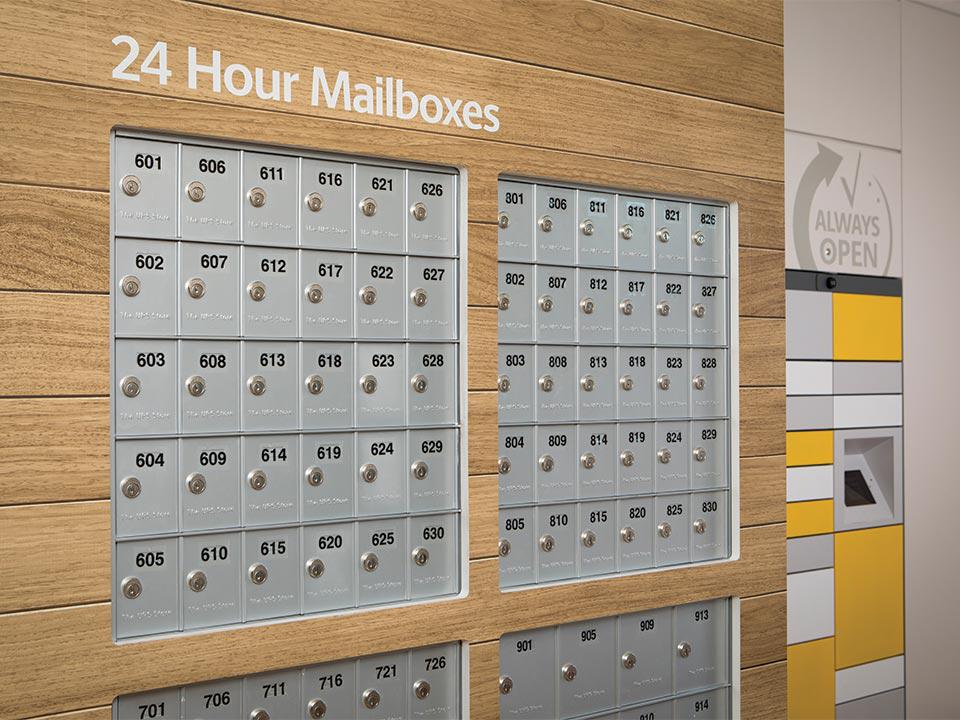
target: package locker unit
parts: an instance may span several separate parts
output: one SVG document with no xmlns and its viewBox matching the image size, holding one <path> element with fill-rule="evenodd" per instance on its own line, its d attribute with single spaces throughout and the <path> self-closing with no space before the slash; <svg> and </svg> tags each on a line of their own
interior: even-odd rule
<svg viewBox="0 0 960 720">
<path fill-rule="evenodd" d="M 0 263 L 10 352 L 4 392 L 11 451 L 0 460 L 7 477 L 58 478 L 57 482 L 4 482 L 0 497 L 0 529 L 14 541 L 0 553 L 17 583 L 0 592 L 0 650 L 19 661 L 6 668 L 0 696 L 6 715 L 24 717 L 78 711 L 105 718 L 114 698 L 457 643 L 468 664 L 460 693 L 475 718 L 498 716 L 499 639 L 506 634 L 724 597 L 741 597 L 743 710 L 780 714 L 785 691 L 780 614 L 784 587 L 783 502 L 774 502 L 783 482 L 783 363 L 767 342 L 783 334 L 782 298 L 770 293 L 782 265 L 782 136 L 779 15 L 765 6 L 750 32 L 774 43 L 755 43 L 684 10 L 671 20 L 602 4 L 575 8 L 597 16 L 616 49 L 640 36 L 659 37 L 678 74 L 655 81 L 675 93 L 636 84 L 664 63 L 632 52 L 622 56 L 626 77 L 594 51 L 552 61 L 545 55 L 580 39 L 560 17 L 543 18 L 546 46 L 510 7 L 503 19 L 523 40 L 483 50 L 482 32 L 466 37 L 444 28 L 428 39 L 373 13 L 364 27 L 351 8 L 332 14 L 326 27 L 299 7 L 285 19 L 233 7 L 178 4 L 113 7 L 91 0 L 67 11 L 53 3 L 10 8 L 3 88 L 12 139 L 0 168 L 0 201 L 11 204 L 18 263 Z M 739 558 L 695 568 L 664 568 L 653 575 L 597 578 L 503 593 L 499 587 L 497 471 L 497 183 L 499 178 L 546 178 L 562 187 L 637 189 L 657 197 L 706 199 L 736 209 L 741 298 L 764 298 L 740 305 L 741 471 Z M 409 513 L 366 513 L 355 495 L 356 515 L 326 519 L 324 504 L 304 501 L 311 436 L 341 435 L 359 473 L 359 438 L 389 433 L 411 467 L 419 427 L 365 425 L 359 405 L 324 414 L 306 380 L 321 374 L 324 396 L 335 397 L 347 384 L 320 364 L 313 343 L 337 344 L 344 362 L 358 368 L 365 346 L 437 344 L 433 326 L 404 327 L 405 338 L 350 335 L 343 321 L 325 322 L 304 290 L 316 282 L 329 300 L 359 302 L 360 287 L 321 282 L 319 268 L 333 252 L 352 256 L 354 278 L 362 255 L 387 255 L 395 277 L 424 276 L 407 255 L 337 246 L 335 230 L 319 245 L 270 243 L 270 237 L 321 231 L 302 219 L 321 193 L 325 211 L 340 207 L 333 189 L 298 188 L 294 206 L 273 182 L 225 162 L 237 151 L 457 175 L 459 257 L 438 253 L 445 266 L 460 262 L 459 337 L 472 351 L 463 361 L 465 479 L 460 501 L 460 591 L 437 601 L 355 608 L 352 598 L 329 610 L 302 594 L 280 616 L 187 629 L 181 603 L 187 588 L 181 560 L 222 544 L 236 561 L 270 547 L 296 548 L 297 589 L 307 578 L 307 528 L 341 525 L 345 536 L 365 524 Z M 155 342 L 132 353 L 133 372 L 114 377 L 108 295 L 127 274 L 137 276 L 144 299 L 155 290 L 136 269 L 111 279 L 110 196 L 124 191 L 109 171 L 115 160 L 111 135 L 126 130 L 147 139 L 216 150 L 236 194 L 198 177 L 176 177 L 176 201 L 156 214 L 177 233 L 147 237 L 124 230 L 154 255 L 175 251 L 188 275 L 157 291 L 197 302 L 224 297 L 201 247 L 212 246 L 238 268 L 233 301 L 205 315 L 152 318 L 165 330 L 139 336 L 120 325 L 119 341 Z M 183 62 L 192 44 L 203 61 L 215 45 L 225 64 L 264 65 L 264 47 L 275 65 L 298 69 L 304 89 L 314 64 L 350 71 L 351 81 L 369 82 L 386 67 L 412 92 L 497 104 L 497 132 L 311 105 L 296 91 L 291 103 L 213 92 L 206 75 L 191 89 Z M 114 637 L 112 548 L 140 542 L 164 537 L 177 561 L 177 628 Z M 148 475 L 114 474 L 127 442 L 160 438 L 178 465 L 177 502 L 153 518 L 138 518 L 119 510 L 124 478 L 135 477 L 145 498 L 151 491 Z M 180 463 L 199 464 L 203 452 L 228 460 L 243 484 L 226 526 L 182 530 L 180 494 L 190 494 Z M 126 398 L 117 380 L 155 367 L 157 351 L 176 360 L 171 390 L 157 398 L 167 417 L 128 417 L 164 430 L 116 438 L 117 456 L 110 457 L 110 395 Z M 144 71 L 138 84 L 111 75 L 129 48 L 111 42 L 123 34 L 139 40 L 142 60 L 158 40 L 168 43 L 168 83 Z M 307 256 L 317 274 L 265 280 L 273 261 Z M 252 198 L 267 211 L 282 203 L 293 219 L 245 229 Z M 244 412 L 281 387 L 297 412 Z M 295 477 L 299 494 L 257 504 L 262 469 L 268 492 Z M 278 368 L 248 369 L 279 351 L 296 362 L 296 382 Z M 193 375 L 202 377 L 208 408 L 187 412 Z M 764 80 L 757 84 L 716 70 L 749 63 Z M 288 468 L 263 468 L 263 450 L 286 448 Z M 379 301 L 370 307 L 398 310 L 397 295 L 377 286 Z M 194 206 L 220 205 L 215 222 L 205 222 Z M 51 66 L 39 50 L 56 46 L 64 62 Z M 216 464 L 197 471 L 209 487 L 217 484 Z M 237 576 L 230 570 L 206 578 L 211 589 Z M 200 366 L 206 355 L 225 356 L 225 368 Z M 210 534 L 231 537 L 207 547 L 191 539 Z M 199 203 L 186 194 L 195 180 L 204 185 Z M 353 198 L 350 218 L 361 218 L 363 197 Z M 375 217 L 398 216 L 378 199 Z M 119 244 L 116 259 L 128 263 L 130 248 Z M 58 582 L 49 582 L 50 559 L 56 558 Z M 239 388 L 239 404 L 217 389 Z M 257 242 L 230 242 L 246 229 Z M 199 437 L 231 440 L 201 448 Z M 250 564 L 237 564 L 248 587 Z M 399 326 L 395 315 L 376 326 Z"/>
</svg>

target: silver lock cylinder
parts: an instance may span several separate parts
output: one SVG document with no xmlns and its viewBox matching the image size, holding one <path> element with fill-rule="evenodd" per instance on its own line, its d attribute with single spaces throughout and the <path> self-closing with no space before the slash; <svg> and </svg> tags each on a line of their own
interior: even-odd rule
<svg viewBox="0 0 960 720">
<path fill-rule="evenodd" d="M 670 306 L 668 302 L 664 301 L 659 301 L 656 306 L 656 310 L 659 315 L 664 317 L 669 316 L 670 310 Z"/>
<path fill-rule="evenodd" d="M 704 245 L 706 238 L 704 232 L 697 230 L 692 236 L 692 241 L 698 246 Z"/>
<path fill-rule="evenodd" d="M 132 197 L 137 196 L 141 190 L 141 181 L 136 175 L 126 175 L 121 179 L 120 184 L 121 188 L 125 195 Z"/>
<path fill-rule="evenodd" d="M 196 375 L 192 375 L 185 381 L 186 388 L 189 394 L 194 397 L 200 397 L 205 393 L 206 385 L 206 381 L 202 376 Z"/>
<path fill-rule="evenodd" d="M 635 460 L 635 454 L 631 451 L 627 450 L 620 453 L 620 460 L 621 464 L 625 467 L 633 467 Z"/>
<path fill-rule="evenodd" d="M 305 196 L 304 201 L 305 206 L 312 212 L 318 212 L 324 208 L 324 200 L 321 194 L 317 192 L 311 192 Z"/>
<path fill-rule="evenodd" d="M 322 699 L 314 698 L 309 701 L 307 705 L 307 711 L 311 720 L 321 720 L 326 717 L 327 709 L 326 705 Z"/>
<path fill-rule="evenodd" d="M 257 187 L 252 187 L 247 193 L 248 202 L 255 208 L 260 208 L 264 206 L 266 202 L 266 192 L 263 188 Z"/>
<path fill-rule="evenodd" d="M 550 454 L 545 454 L 540 457 L 538 463 L 542 471 L 546 472 L 550 472 L 554 469 L 555 465 L 554 459 Z"/>
<path fill-rule="evenodd" d="M 186 186 L 185 191 L 188 198 L 194 202 L 201 202 L 205 197 L 206 190 L 204 184 L 199 181 L 192 181 Z"/>
<path fill-rule="evenodd" d="M 545 233 L 548 233 L 552 231 L 554 224 L 553 218 L 548 215 L 543 215 L 538 220 L 538 225 L 541 231 Z"/>
<path fill-rule="evenodd" d="M 313 395 L 318 395 L 323 392 L 325 385 L 323 378 L 319 375 L 314 374 L 309 376 L 305 379 L 305 386 L 309 393 Z"/>
<path fill-rule="evenodd" d="M 704 318 L 706 311 L 706 307 L 701 303 L 697 303 L 692 306 L 692 312 L 695 317 L 700 318 Z"/>
<path fill-rule="evenodd" d="M 373 463 L 364 463 L 360 469 L 360 477 L 365 483 L 372 484 L 378 479 L 378 469 Z"/>
<path fill-rule="evenodd" d="M 595 545 L 597 541 L 597 537 L 595 533 L 591 530 L 587 530 L 582 532 L 580 536 L 581 541 L 584 547 L 591 548 Z"/>
<path fill-rule="evenodd" d="M 636 666 L 637 660 L 636 655 L 631 652 L 624 652 L 621 657 L 621 662 L 622 666 L 626 669 L 632 669 Z"/>
<path fill-rule="evenodd" d="M 705 448 L 701 447 L 696 447 L 693 451 L 693 457 L 695 461 L 700 462 L 704 462 L 706 458 L 707 454 Z"/>
<path fill-rule="evenodd" d="M 121 493 L 128 499 L 135 499 L 141 494 L 142 488 L 140 480 L 135 477 L 130 476 L 123 479 L 120 484 Z"/>
<path fill-rule="evenodd" d="M 633 376 L 625 375 L 620 378 L 619 384 L 622 390 L 627 391 L 632 391 L 634 387 L 634 381 L 632 377 Z"/>
<path fill-rule="evenodd" d="M 132 376 L 126 376 L 121 379 L 121 389 L 124 395 L 129 398 L 137 397 L 140 393 L 141 389 L 141 383 L 138 377 Z"/>
<path fill-rule="evenodd" d="M 663 374 L 657 377 L 657 383 L 658 387 L 662 390 L 669 390 L 671 383 L 669 376 L 665 374 Z"/>
<path fill-rule="evenodd" d="M 121 592 L 124 597 L 129 600 L 135 600 L 141 596 L 143 589 L 142 583 L 139 578 L 130 576 L 132 577 L 125 577 L 121 583 Z"/>
<path fill-rule="evenodd" d="M 263 395 L 267 388 L 266 380 L 263 376 L 255 375 L 247 379 L 247 386 L 251 394 L 258 397 Z"/>
<path fill-rule="evenodd" d="M 544 534 L 539 540 L 539 546 L 543 552 L 552 552 L 555 546 L 555 540 L 552 535 L 548 534 Z"/>
<path fill-rule="evenodd" d="M 698 519 L 693 522 L 693 527 L 694 531 L 698 534 L 704 534 L 707 526 L 706 522 L 702 519 Z"/>
<path fill-rule="evenodd" d="M 506 457 L 500 457 L 498 460 L 498 473 L 504 475 L 509 473 L 511 469 L 512 465 L 510 459 Z"/>
<path fill-rule="evenodd" d="M 634 305 L 632 301 L 628 300 L 624 300 L 619 303 L 620 310 L 623 315 L 628 316 L 632 315 L 634 310 Z"/>
<path fill-rule="evenodd" d="M 128 275 L 121 278 L 120 285 L 121 290 L 126 297 L 133 297 L 139 295 L 141 288 L 141 282 L 139 278 L 133 275 Z"/>
<path fill-rule="evenodd" d="M 549 295 L 544 295 L 538 298 L 538 305 L 540 309 L 544 312 L 551 312 L 554 306 L 553 298 Z"/>
<path fill-rule="evenodd" d="M 270 720 L 270 715 L 268 711 L 262 708 L 258 708 L 251 711 L 249 716 L 249 720 Z"/>
<path fill-rule="evenodd" d="M 379 566 L 379 558 L 374 552 L 366 552 L 361 555 L 360 562 L 362 569 L 367 572 L 375 572 Z"/>
<path fill-rule="evenodd" d="M 263 490 L 267 484 L 267 474 L 261 469 L 256 469 L 248 473 L 247 479 L 248 483 L 253 490 L 258 491 Z"/>
<path fill-rule="evenodd" d="M 657 451 L 657 455 L 658 461 L 662 464 L 669 464 L 672 458 L 672 452 L 666 448 L 662 448 Z"/>
<path fill-rule="evenodd" d="M 204 572 L 198 570 L 194 570 L 189 573 L 186 578 L 187 584 L 190 590 L 196 593 L 204 591 L 208 583 L 208 579 Z"/>
<path fill-rule="evenodd" d="M 693 378 L 692 383 L 693 388 L 697 390 L 703 390 L 705 386 L 705 377 L 698 375 Z"/>
<path fill-rule="evenodd" d="M 685 658 L 689 657 L 692 651 L 692 646 L 687 642 L 683 641 L 678 644 L 677 649 L 678 654 L 681 658 Z"/>
<path fill-rule="evenodd" d="M 498 217 L 498 227 L 501 229 L 507 229 L 509 226 L 509 216 L 505 213 L 500 213 Z"/>
<path fill-rule="evenodd" d="M 554 388 L 555 383 L 551 375 L 544 375 L 539 378 L 538 383 L 541 390 L 545 392 L 551 392 Z"/>
<path fill-rule="evenodd" d="M 660 537 L 665 539 L 670 537 L 672 532 L 672 528 L 669 522 L 660 522 L 657 527 L 657 531 Z"/>
<path fill-rule="evenodd" d="M 422 221 L 426 219 L 428 213 L 426 205 L 421 202 L 415 202 L 410 209 L 410 213 L 413 218 L 418 221 Z"/>
<path fill-rule="evenodd" d="M 562 666 L 561 670 L 561 674 L 565 682 L 572 682 L 576 678 L 577 674 L 577 670 L 576 666 L 570 663 L 567 663 Z"/>
<path fill-rule="evenodd" d="M 633 528 L 629 526 L 625 526 L 620 530 L 620 534 L 621 540 L 625 543 L 631 543 L 635 540 L 636 536 L 636 532 Z"/>
<path fill-rule="evenodd" d="M 592 375 L 587 375 L 582 377 L 580 381 L 580 385 L 583 391 L 587 392 L 591 392 L 595 389 L 596 383 L 595 379 Z"/>
<path fill-rule="evenodd" d="M 514 684 L 512 680 L 509 676 L 500 676 L 499 678 L 498 685 L 500 694 L 504 695 L 508 695 L 512 690 Z"/>
<path fill-rule="evenodd" d="M 593 235 L 595 231 L 595 226 L 592 220 L 588 219 L 584 219 L 580 224 L 580 229 L 583 235 L 588 237 Z"/>
<path fill-rule="evenodd" d="M 249 296 L 253 301 L 258 302 L 262 301 L 266 295 L 266 287 L 264 283 L 260 281 L 253 281 L 247 285 L 247 292 Z"/>
<path fill-rule="evenodd" d="M 309 577 L 313 579 L 319 578 L 324 574 L 325 566 L 322 560 L 318 558 L 312 558 L 307 561 L 305 565 L 306 572 Z"/>
<path fill-rule="evenodd" d="M 631 240 L 634 234 L 634 230 L 631 224 L 623 224 L 619 229 L 619 234 L 622 239 L 627 241 Z"/>
<path fill-rule="evenodd" d="M 205 282 L 200 278 L 195 277 L 188 280 L 185 286 L 188 296 L 193 299 L 200 299 L 205 296 L 206 288 Z"/>
<path fill-rule="evenodd" d="M 509 295 L 501 293 L 498 297 L 497 305 L 499 310 L 504 311 L 508 310 L 510 306 L 510 300 Z"/>
<path fill-rule="evenodd" d="M 427 390 L 428 386 L 428 381 L 425 375 L 421 374 L 416 374 L 411 378 L 410 383 L 411 387 L 416 393 L 421 394 Z"/>
<path fill-rule="evenodd" d="M 372 286 L 365 286 L 359 291 L 359 296 L 362 303 L 369 306 L 375 304 L 377 299 L 377 290 Z"/>
<path fill-rule="evenodd" d="M 596 456 L 592 453 L 588 452 L 583 454 L 582 454 L 580 459 L 582 467 L 586 469 L 593 469 L 596 464 Z"/>
<path fill-rule="evenodd" d="M 304 294 L 307 300 L 312 304 L 319 304 L 324 299 L 324 293 L 322 288 L 323 287 L 316 283 L 311 283 L 305 287 Z"/>
<path fill-rule="evenodd" d="M 670 231 L 666 228 L 659 228 L 656 233 L 657 240 L 663 243 L 669 242 L 670 238 Z"/>
<path fill-rule="evenodd" d="M 498 555 L 501 557 L 505 557 L 509 555 L 511 550 L 511 544 L 508 540 L 501 538 L 498 542 Z"/>
<path fill-rule="evenodd" d="M 509 377 L 504 375 L 499 375 L 497 383 L 498 391 L 502 393 L 508 392 L 510 388 L 510 381 Z"/>
<path fill-rule="evenodd" d="M 198 472 L 193 472 L 188 475 L 185 482 L 188 490 L 191 494 L 198 495 L 202 494 L 206 489 L 207 483 L 204 475 Z"/>
<path fill-rule="evenodd" d="M 373 394 L 377 391 L 378 383 L 377 378 L 374 376 L 369 374 L 361 377 L 360 382 L 360 387 L 365 394 Z"/>
<path fill-rule="evenodd" d="M 425 566 L 429 560 L 429 551 L 423 547 L 417 547 L 411 552 L 411 556 L 415 565 L 419 567 Z"/>
<path fill-rule="evenodd" d="M 377 203 L 373 198 L 367 197 L 360 202 L 359 206 L 362 213 L 365 217 L 373 217 L 377 211 Z"/>
<path fill-rule="evenodd" d="M 321 485 L 324 479 L 324 474 L 322 469 L 316 466 L 310 466 L 305 472 L 305 478 L 307 483 L 311 486 L 315 487 Z"/>
<path fill-rule="evenodd" d="M 410 295 L 412 304 L 417 307 L 424 307 L 427 303 L 428 299 L 428 295 L 425 289 L 421 288 L 414 289 Z"/>
<path fill-rule="evenodd" d="M 249 567 L 248 572 L 249 577 L 252 583 L 256 585 L 262 585 L 268 578 L 268 570 L 262 563 L 255 563 Z"/>
<path fill-rule="evenodd" d="M 415 682 L 413 686 L 413 692 L 415 697 L 420 700 L 424 700 L 430 695 L 431 689 L 430 683 L 428 681 L 420 679 Z"/>
<path fill-rule="evenodd" d="M 586 297 L 588 298 L 583 298 L 580 302 L 580 307 L 583 313 L 587 315 L 591 315 L 595 310 L 595 302 L 592 298 Z"/>
<path fill-rule="evenodd" d="M 411 476 L 416 480 L 423 480 L 427 478 L 429 471 L 427 463 L 423 461 L 417 461 L 411 465 Z"/>
</svg>

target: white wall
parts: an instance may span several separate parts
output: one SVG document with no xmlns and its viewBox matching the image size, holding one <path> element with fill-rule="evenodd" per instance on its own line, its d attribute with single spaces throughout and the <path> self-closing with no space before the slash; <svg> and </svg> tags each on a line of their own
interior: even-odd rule
<svg viewBox="0 0 960 720">
<path fill-rule="evenodd" d="M 906 663 L 907 718 L 952 718 L 958 717 L 957 680 L 960 675 L 960 619 L 955 611 L 960 593 L 960 549 L 956 540 L 960 507 L 960 473 L 958 469 L 958 409 L 960 398 L 957 367 L 960 360 L 960 322 L 952 307 L 960 269 L 960 15 L 906 1 L 902 8 L 902 142 L 904 325 Z M 960 3 L 954 2 L 952 8 L 960 13 Z"/>
</svg>

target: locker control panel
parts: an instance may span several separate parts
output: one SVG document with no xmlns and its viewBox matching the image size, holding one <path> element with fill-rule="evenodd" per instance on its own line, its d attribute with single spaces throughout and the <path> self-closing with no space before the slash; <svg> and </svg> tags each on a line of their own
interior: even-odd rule
<svg viewBox="0 0 960 720">
<path fill-rule="evenodd" d="M 461 511 L 466 468 L 463 429 L 465 390 L 459 176 L 456 171 L 285 149 L 117 130 L 112 138 L 111 227 L 111 405 L 114 635 L 117 640 L 456 595 L 465 583 Z"/>
<path fill-rule="evenodd" d="M 730 685 L 739 675 L 738 660 L 731 654 L 739 642 L 735 632 L 736 600 L 725 598 L 508 634 L 500 638 L 500 717 L 530 720 L 588 718 L 611 720 L 687 720 L 691 718 L 727 719 L 738 715 L 733 711 L 737 688 Z"/>
<path fill-rule="evenodd" d="M 465 717 L 461 647 L 458 642 L 403 651 L 222 680 L 119 697 L 114 701 L 113 718 L 117 720 L 348 720 L 363 718 L 454 720 Z"/>
<path fill-rule="evenodd" d="M 499 422 L 499 547 L 501 588 L 512 588 L 723 559 L 736 555 L 738 439 L 737 274 L 730 206 L 504 178 L 499 181 L 498 374 Z"/>
</svg>

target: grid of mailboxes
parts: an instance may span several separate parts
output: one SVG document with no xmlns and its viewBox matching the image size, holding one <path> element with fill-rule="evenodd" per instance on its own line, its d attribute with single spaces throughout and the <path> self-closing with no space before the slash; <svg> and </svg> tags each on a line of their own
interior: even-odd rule
<svg viewBox="0 0 960 720">
<path fill-rule="evenodd" d="M 115 637 L 120 640 L 458 594 L 464 575 L 462 527 L 464 377 L 460 341 L 463 318 L 459 178 L 457 170 L 123 131 L 112 139 L 112 424 Z M 500 585 L 510 587 L 728 557 L 730 546 L 729 250 L 725 207 L 505 180 L 500 182 Z M 730 600 L 714 601 L 503 636 L 501 640 L 500 710 L 508 717 L 723 717 L 730 708 Z M 119 718 L 462 717 L 466 648 L 456 643 L 122 697 L 113 708 Z"/>
</svg>

